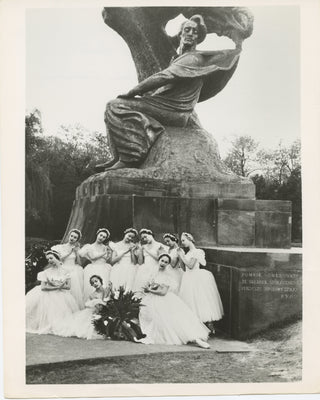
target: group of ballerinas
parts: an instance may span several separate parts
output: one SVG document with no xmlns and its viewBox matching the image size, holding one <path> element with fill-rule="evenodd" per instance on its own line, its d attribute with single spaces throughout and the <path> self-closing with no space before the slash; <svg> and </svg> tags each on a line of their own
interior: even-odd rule
<svg viewBox="0 0 320 400">
<path fill-rule="evenodd" d="M 105 303 L 109 298 L 111 290 L 116 291 L 122 286 L 127 291 L 133 291 L 137 297 L 142 298 L 139 316 L 140 327 L 146 337 L 138 341 L 148 344 L 184 344 L 195 341 L 200 347 L 209 348 L 207 341 L 210 331 L 214 333 L 213 322 L 221 319 L 223 315 L 223 307 L 213 274 L 205 269 L 200 269 L 200 265 L 206 266 L 205 254 L 202 249 L 196 248 L 193 236 L 189 233 L 181 233 L 181 246 L 187 250 L 187 254 L 179 245 L 177 236 L 167 232 L 163 237 L 164 244 L 155 240 L 153 232 L 148 229 L 137 230 L 133 228 L 126 229 L 122 240 L 116 243 L 109 241 L 110 233 L 105 227 L 97 231 L 95 242 L 80 247 L 81 233 L 78 229 L 72 229 L 69 234 L 67 243 L 54 246 L 46 254 L 48 267 L 37 275 L 41 284 L 26 294 L 26 330 L 31 333 L 52 334 L 69 337 L 73 336 L 88 339 L 103 338 L 94 331 L 92 320 L 96 305 Z M 89 260 L 89 264 L 82 268 L 81 263 L 83 258 Z"/>
</svg>

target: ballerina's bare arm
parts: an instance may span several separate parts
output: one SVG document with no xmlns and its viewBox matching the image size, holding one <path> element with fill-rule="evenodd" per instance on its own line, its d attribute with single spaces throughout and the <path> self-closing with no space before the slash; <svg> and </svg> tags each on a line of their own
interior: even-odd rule
<svg viewBox="0 0 320 400">
<path fill-rule="evenodd" d="M 72 249 L 72 252 L 73 250 L 76 256 L 76 260 L 75 260 L 78 265 L 81 265 L 81 259 L 79 253 L 80 247 L 81 246 L 77 245 Z"/>
<path fill-rule="evenodd" d="M 156 289 L 151 289 L 151 288 L 148 290 L 150 293 L 162 296 L 166 295 L 169 289 L 169 286 L 162 284 L 163 285 L 158 285 L 160 286 Z"/>
<path fill-rule="evenodd" d="M 193 269 L 197 262 L 197 259 L 195 258 L 190 258 L 192 259 L 188 260 L 184 252 L 180 247 L 177 251 L 178 256 L 180 259 L 184 264 L 184 265 L 190 269 Z"/>
<path fill-rule="evenodd" d="M 72 279 L 68 278 L 61 284 L 60 289 L 70 290 L 71 286 L 71 280 Z"/>
<path fill-rule="evenodd" d="M 91 253 L 93 252 L 88 251 L 87 256 L 87 258 L 91 261 L 95 261 L 103 257 L 108 253 L 107 249 L 104 250 L 104 251 L 95 256 Z"/>
<path fill-rule="evenodd" d="M 128 248 L 128 249 L 124 251 L 119 253 L 119 254 L 115 251 L 113 251 L 111 262 L 111 265 L 113 265 L 119 261 L 123 256 L 129 252 L 130 252 L 131 248 Z"/>
<path fill-rule="evenodd" d="M 41 290 L 45 291 L 58 290 L 58 287 L 56 286 L 51 285 L 48 281 L 42 281 L 41 284 Z"/>
</svg>

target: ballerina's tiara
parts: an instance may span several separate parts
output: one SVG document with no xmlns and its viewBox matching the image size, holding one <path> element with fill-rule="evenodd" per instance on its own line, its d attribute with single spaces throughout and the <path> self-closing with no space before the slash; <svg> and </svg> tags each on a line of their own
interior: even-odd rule
<svg viewBox="0 0 320 400">
<path fill-rule="evenodd" d="M 190 233 L 184 232 L 181 234 L 184 235 L 186 238 L 194 243 L 195 242 L 194 238 Z"/>
<path fill-rule="evenodd" d="M 178 244 L 178 238 L 173 234 L 169 233 L 165 233 L 163 236 L 163 239 L 168 238 L 173 241 L 177 242 Z"/>
<path fill-rule="evenodd" d="M 144 228 L 140 230 L 139 233 L 140 235 L 145 234 L 151 235 L 154 236 L 153 232 L 151 230 Z"/>
<path fill-rule="evenodd" d="M 106 233 L 107 234 L 107 238 L 111 237 L 110 236 L 110 231 L 106 228 L 101 228 L 96 232 L 96 236 L 97 235 L 102 232 Z"/>
<path fill-rule="evenodd" d="M 124 233 L 124 234 L 131 233 L 135 234 L 135 236 L 138 236 L 138 231 L 136 229 L 132 228 L 129 228 L 125 230 Z"/>
<path fill-rule="evenodd" d="M 61 257 L 60 253 L 55 250 L 49 250 L 45 252 L 45 254 L 46 256 L 50 254 L 54 255 L 54 256 L 58 257 L 59 261 L 61 258 Z"/>
<path fill-rule="evenodd" d="M 161 258 L 166 257 L 169 259 L 169 263 L 170 262 L 172 261 L 171 256 L 167 253 L 162 253 L 158 256 L 158 260 L 159 262 Z"/>
</svg>

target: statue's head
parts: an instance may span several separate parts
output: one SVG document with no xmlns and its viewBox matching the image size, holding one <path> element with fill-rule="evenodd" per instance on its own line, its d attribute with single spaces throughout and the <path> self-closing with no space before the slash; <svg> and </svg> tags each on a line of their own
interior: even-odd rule
<svg viewBox="0 0 320 400">
<path fill-rule="evenodd" d="M 189 19 L 183 22 L 178 33 L 178 37 L 180 40 L 180 46 L 183 45 L 190 47 L 190 46 L 194 47 L 198 44 L 204 41 L 207 34 L 207 28 L 201 15 L 194 15 Z"/>
</svg>

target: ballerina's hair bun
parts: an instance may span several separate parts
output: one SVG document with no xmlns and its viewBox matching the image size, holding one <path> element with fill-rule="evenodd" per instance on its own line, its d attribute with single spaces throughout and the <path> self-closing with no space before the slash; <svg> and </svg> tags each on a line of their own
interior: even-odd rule
<svg viewBox="0 0 320 400">
<path fill-rule="evenodd" d="M 169 233 L 165 233 L 163 236 L 163 239 L 169 238 L 171 240 L 177 243 L 178 243 L 178 238 L 173 234 Z"/>
<path fill-rule="evenodd" d="M 185 232 L 184 233 L 183 231 L 182 236 L 184 236 L 189 240 L 194 243 L 195 243 L 194 237 L 189 233 Z"/>
<path fill-rule="evenodd" d="M 47 256 L 51 254 L 52 255 L 59 261 L 61 261 L 61 258 L 60 253 L 54 250 L 51 249 L 45 252 L 46 257 Z"/>
<path fill-rule="evenodd" d="M 167 253 L 163 253 L 158 256 L 158 260 L 159 262 L 161 258 L 166 257 L 169 259 L 169 263 L 171 263 L 171 259 L 172 260 L 170 255 Z"/>
<path fill-rule="evenodd" d="M 151 230 L 144 228 L 139 231 L 139 235 L 146 234 L 154 236 L 154 234 Z"/>
<path fill-rule="evenodd" d="M 110 236 L 110 231 L 106 228 L 101 228 L 96 232 L 96 236 L 97 235 L 102 232 L 106 233 L 107 237 L 107 240 Z"/>
<path fill-rule="evenodd" d="M 125 230 L 124 233 L 124 234 L 131 233 L 132 233 L 136 236 L 138 236 L 138 231 L 136 229 L 132 228 L 129 228 Z"/>
<path fill-rule="evenodd" d="M 82 234 L 80 230 L 75 228 L 73 230 L 72 228 L 69 232 L 68 236 L 70 236 L 71 233 L 75 233 L 78 235 L 78 239 L 79 241 L 82 237 Z"/>
</svg>

